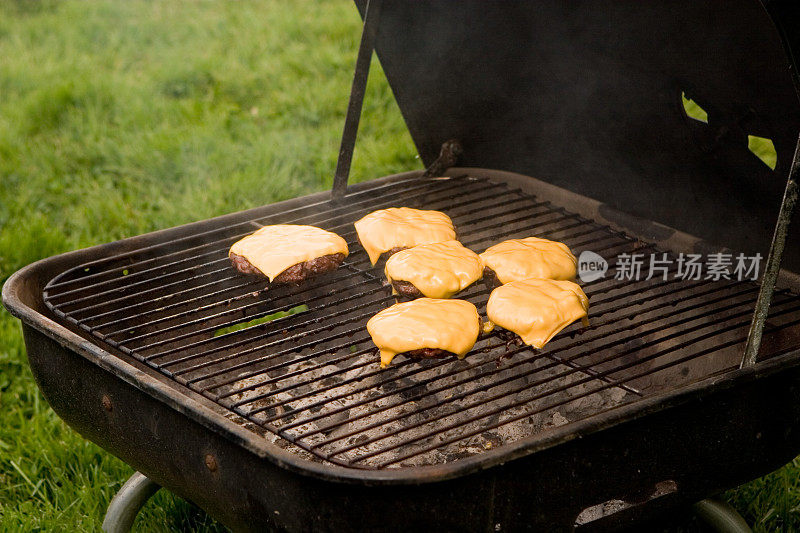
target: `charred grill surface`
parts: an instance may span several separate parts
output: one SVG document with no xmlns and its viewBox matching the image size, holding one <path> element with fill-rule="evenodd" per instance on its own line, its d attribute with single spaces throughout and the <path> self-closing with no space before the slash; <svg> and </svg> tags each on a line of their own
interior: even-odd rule
<svg viewBox="0 0 800 533">
<path fill-rule="evenodd" d="M 365 469 L 409 467 L 455 461 L 562 426 L 737 367 L 759 286 L 732 280 L 682 280 L 671 266 L 669 278 L 615 280 L 614 271 L 618 254 L 662 252 L 657 248 L 504 184 L 478 176 L 446 179 L 404 178 L 355 190 L 337 204 L 310 201 L 279 214 L 257 210 L 235 223 L 210 221 L 200 232 L 120 251 L 68 270 L 50 281 L 42 295 L 54 317 L 117 356 L 134 358 L 173 382 L 179 393 L 189 389 L 217 403 L 245 427 L 306 459 Z M 452 218 L 463 244 L 477 252 L 506 239 L 537 236 L 565 242 L 576 255 L 588 249 L 610 260 L 607 276 L 582 285 L 591 302 L 589 328 L 572 323 L 540 351 L 517 345 L 498 329 L 481 337 L 464 360 L 423 349 L 421 359 L 399 356 L 383 371 L 365 327 L 367 320 L 395 301 L 358 242 L 352 223 L 373 210 L 400 205 L 444 211 Z M 318 272 L 319 265 L 299 266 L 290 280 L 306 279 L 301 285 L 279 285 L 265 290 L 263 279 L 243 276 L 230 267 L 229 247 L 257 226 L 278 223 L 311 224 L 337 233 L 347 240 L 351 253 L 340 266 L 323 277 L 304 279 L 308 271 Z M 786 291 L 775 294 L 762 353 L 780 354 L 797 345 L 794 327 L 800 323 L 800 300 Z M 458 296 L 474 303 L 483 317 L 490 287 L 475 283 Z M 339 260 L 320 258 L 328 267 Z"/>
<path fill-rule="evenodd" d="M 321 274 L 332 271 L 339 267 L 345 258 L 343 253 L 327 255 L 312 259 L 292 266 L 282 272 L 272 280 L 272 284 L 288 284 L 293 283 L 297 284 Z M 244 274 L 264 276 L 262 272 L 253 265 L 244 257 L 240 255 L 231 253 L 229 257 L 232 264 L 238 271 Z"/>
</svg>

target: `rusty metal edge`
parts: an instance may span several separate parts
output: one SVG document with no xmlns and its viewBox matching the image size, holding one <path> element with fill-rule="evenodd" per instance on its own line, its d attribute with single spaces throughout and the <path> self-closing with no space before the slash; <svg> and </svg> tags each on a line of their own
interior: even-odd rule
<svg viewBox="0 0 800 533">
<path fill-rule="evenodd" d="M 798 185 L 795 178 L 800 166 L 800 137 L 794 155 L 783 198 L 781 204 L 757 300 L 750 327 L 744 352 L 740 366 L 744 367 L 751 366 L 757 363 L 764 325 L 767 319 L 775 287 L 777 281 L 790 223 L 798 197 Z"/>
</svg>

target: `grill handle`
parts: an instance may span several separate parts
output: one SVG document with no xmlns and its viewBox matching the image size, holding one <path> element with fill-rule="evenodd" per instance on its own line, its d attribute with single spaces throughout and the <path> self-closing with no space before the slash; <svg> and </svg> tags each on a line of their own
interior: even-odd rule
<svg viewBox="0 0 800 533">
<path fill-rule="evenodd" d="M 346 191 L 362 108 L 363 102 L 378 25 L 380 13 L 381 0 L 367 0 L 365 8 L 363 29 L 351 89 L 338 158 L 333 182 L 332 195 L 332 200 L 336 201 L 342 198 Z"/>
<path fill-rule="evenodd" d="M 754 365 L 757 361 L 765 321 L 767 317 L 779 271 L 790 222 L 798 197 L 798 185 L 796 179 L 800 163 L 800 137 L 794 154 L 787 182 L 769 252 L 756 305 L 748 335 L 744 353 L 740 367 L 742 368 Z"/>
</svg>

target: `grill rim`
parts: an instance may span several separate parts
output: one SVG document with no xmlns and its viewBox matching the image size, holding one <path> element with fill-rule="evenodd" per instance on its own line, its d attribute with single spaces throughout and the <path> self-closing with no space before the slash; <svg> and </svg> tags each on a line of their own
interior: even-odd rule
<svg viewBox="0 0 800 533">
<path fill-rule="evenodd" d="M 79 326 L 62 324 L 43 304 L 44 287 L 85 262 L 89 254 L 112 255 L 160 242 L 183 231 L 222 222 L 233 223 L 246 221 L 255 211 L 263 216 L 280 215 L 293 208 L 307 208 L 316 203 L 328 203 L 329 191 L 317 193 L 239 212 L 174 227 L 62 254 L 38 261 L 14 273 L 3 286 L 2 299 L 7 309 L 27 326 L 35 329 L 119 378 L 258 456 L 289 470 L 326 480 L 365 484 L 416 484 L 457 478 L 544 450 L 590 434 L 664 410 L 723 389 L 734 387 L 800 365 L 800 346 L 791 348 L 752 367 L 728 371 L 592 415 L 584 419 L 544 431 L 474 456 L 443 464 L 392 469 L 368 470 L 310 461 L 277 446 L 230 418 L 232 413 L 185 386 L 170 379 L 120 351 L 101 348 Z M 575 202 L 583 207 L 595 201 L 527 176 L 494 170 L 454 168 L 444 174 L 449 176 L 469 173 L 478 177 L 482 174 L 509 183 L 524 184 L 545 200 L 548 194 L 541 194 L 540 187 L 552 194 L 558 192 L 575 201 L 563 206 L 574 210 Z M 412 171 L 384 177 L 350 186 L 348 193 L 363 191 L 420 176 L 422 171 Z M 37 304 L 43 311 L 34 309 Z"/>
</svg>

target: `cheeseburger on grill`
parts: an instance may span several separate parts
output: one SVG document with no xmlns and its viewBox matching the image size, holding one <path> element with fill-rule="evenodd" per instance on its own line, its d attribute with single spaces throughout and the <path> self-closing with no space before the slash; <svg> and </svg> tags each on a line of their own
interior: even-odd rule
<svg viewBox="0 0 800 533">
<path fill-rule="evenodd" d="M 444 357 L 452 355 L 463 358 L 475 344 L 481 328 L 480 319 L 476 308 L 472 303 L 462 300 L 421 298 L 408 302 L 396 304 L 376 314 L 367 322 L 367 329 L 373 341 L 380 350 L 381 368 L 386 368 L 397 354 L 402 354 L 414 358 L 423 358 Z"/>
<path fill-rule="evenodd" d="M 487 315 L 491 322 L 516 334 L 527 344 L 540 349 L 558 333 L 574 321 L 581 319 L 584 325 L 588 325 L 587 313 L 589 305 L 588 299 L 582 289 L 574 282 L 563 280 L 537 279 L 529 279 L 509 282 L 493 290 L 489 298 L 486 309 Z"/>
<path fill-rule="evenodd" d="M 252 234 L 234 243 L 229 252 L 229 258 L 234 267 L 242 273 L 263 276 L 273 283 L 298 283 L 313 276 L 336 269 L 349 253 L 346 241 L 338 235 L 316 227 L 300 225 L 272 225 L 263 227 Z"/>
<path fill-rule="evenodd" d="M 386 262 L 385 273 L 395 292 L 406 297 L 413 298 L 425 296 L 431 298 L 450 298 L 482 277 L 483 266 L 478 255 L 455 240 L 417 246 L 393 254 Z"/>
<path fill-rule="evenodd" d="M 490 279 L 495 278 L 502 284 L 532 278 L 542 278 L 558 280 L 575 280 L 577 265 L 577 260 L 565 244 L 535 237 L 528 238 L 507 240 L 489 248 L 480 255 L 482 261 L 485 268 L 484 276 Z"/>
<path fill-rule="evenodd" d="M 400 250 L 413 247 L 419 245 L 454 240 L 456 235 L 452 221 L 447 215 L 438 211 L 424 210 L 403 207 L 399 208 L 391 208 L 375 211 L 363 217 L 354 224 L 357 232 L 359 241 L 366 251 L 373 266 L 377 262 L 380 255 L 387 251 L 390 255 Z"/>
</svg>

